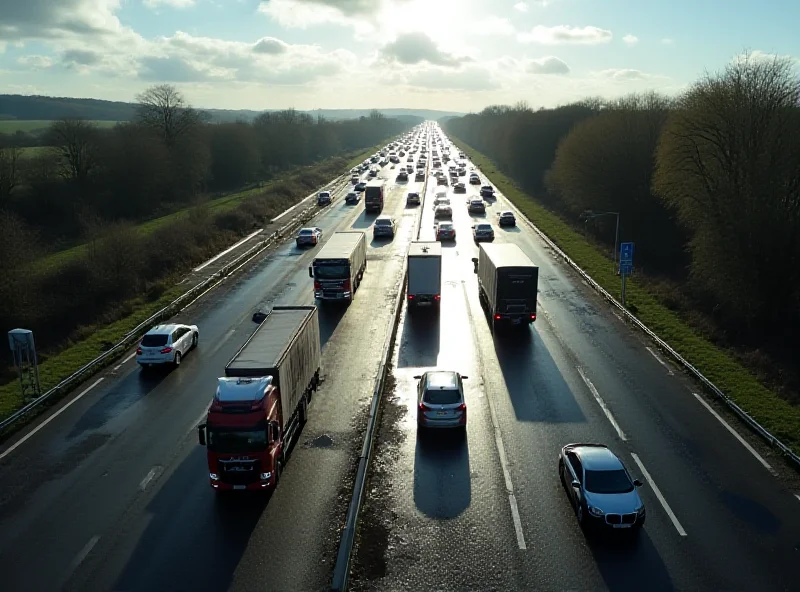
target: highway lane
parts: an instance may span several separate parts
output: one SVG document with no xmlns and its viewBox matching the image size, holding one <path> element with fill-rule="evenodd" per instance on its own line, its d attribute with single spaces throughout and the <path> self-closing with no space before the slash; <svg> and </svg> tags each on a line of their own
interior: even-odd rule
<svg viewBox="0 0 800 592">
<path fill-rule="evenodd" d="M 354 566 L 354 590 L 370 589 L 705 590 L 796 590 L 793 562 L 800 540 L 797 499 L 692 396 L 693 384 L 658 361 L 641 338 L 619 321 L 593 292 L 559 262 L 528 227 L 497 231 L 497 242 L 516 242 L 540 267 L 540 317 L 526 337 L 513 340 L 493 339 L 477 297 L 477 285 L 470 260 L 476 253 L 469 226 L 484 217 L 467 215 L 464 195 L 451 195 L 459 241 L 444 248 L 444 282 L 441 321 L 404 321 L 396 345 L 394 381 L 382 418 Z M 556 462 L 559 446 L 573 441 L 601 441 L 613 446 L 635 476 L 648 480 L 641 492 L 648 509 L 647 523 L 638 542 L 629 543 L 582 535 L 557 477 Z M 448 441 L 424 449 L 417 440 L 413 375 L 432 365 L 467 373 L 469 423 L 467 444 Z M 500 457 L 500 441 L 519 516 L 515 522 Z M 500 196 L 485 218 L 491 222 L 509 204 Z M 432 209 L 427 207 L 421 227 L 432 234 Z M 654 481 L 670 510 L 665 509 L 649 481 Z M 616 430 L 596 398 L 600 399 L 622 434 Z M 768 465 L 776 462 L 753 443 Z M 633 453 L 648 472 L 645 476 Z"/>
<path fill-rule="evenodd" d="M 292 243 L 284 246 L 237 279 L 181 314 L 178 321 L 198 323 L 201 330 L 200 348 L 188 355 L 178 371 L 144 375 L 130 362 L 103 375 L 104 381 L 0 462 L 5 482 L 0 499 L 0 566 L 9 590 L 75 589 L 181 589 L 218 590 L 232 583 L 251 590 L 256 580 L 260 589 L 317 589 L 326 584 L 331 567 L 322 558 L 335 552 L 338 513 L 343 514 L 346 500 L 338 501 L 352 464 L 347 460 L 360 446 L 359 417 L 372 388 L 370 359 L 377 370 L 378 352 L 385 338 L 379 331 L 362 331 L 390 314 L 384 305 L 399 280 L 402 251 L 410 235 L 414 211 L 403 216 L 400 238 L 387 245 L 370 245 L 368 270 L 354 305 L 347 309 L 321 311 L 325 383 L 315 397 L 301 443 L 288 464 L 278 494 L 266 505 L 262 502 L 220 507 L 206 481 L 205 451 L 197 445 L 194 429 L 212 397 L 215 382 L 230 357 L 252 332 L 251 312 L 267 304 L 311 303 L 311 285 L 306 271 L 314 251 L 298 252 Z M 314 221 L 329 234 L 337 229 L 366 228 L 362 205 L 353 208 L 337 201 Z M 364 375 L 336 371 L 341 349 L 356 350 Z M 405 187 L 392 187 L 387 206 L 402 214 Z M 333 440 L 330 447 L 304 445 L 314 434 L 325 434 Z M 264 562 L 265 546 L 281 544 L 280 551 L 271 550 L 276 561 Z M 298 564 L 296 558 L 309 552 L 318 560 Z M 282 531 L 281 540 L 269 535 Z"/>
</svg>

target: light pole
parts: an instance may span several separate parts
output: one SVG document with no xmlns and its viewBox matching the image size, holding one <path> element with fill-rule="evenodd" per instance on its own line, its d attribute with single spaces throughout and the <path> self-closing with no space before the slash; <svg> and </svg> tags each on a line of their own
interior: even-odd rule
<svg viewBox="0 0 800 592">
<path fill-rule="evenodd" d="M 617 270 L 617 259 L 619 232 L 619 220 L 620 214 L 617 212 L 604 212 L 596 213 L 591 210 L 586 210 L 580 215 L 579 219 L 583 220 L 586 224 L 590 220 L 600 217 L 612 215 L 616 216 L 616 224 L 614 250 L 614 265 L 615 273 Z"/>
</svg>

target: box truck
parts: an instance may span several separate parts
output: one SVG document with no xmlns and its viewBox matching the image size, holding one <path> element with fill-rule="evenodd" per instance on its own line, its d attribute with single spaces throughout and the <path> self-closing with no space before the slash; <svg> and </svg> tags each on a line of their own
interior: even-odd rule
<svg viewBox="0 0 800 592">
<path fill-rule="evenodd" d="M 536 303 L 538 288 L 538 268 L 517 245 L 508 243 L 502 244 L 493 244 L 481 243 L 478 257 L 472 259 L 478 279 L 479 295 L 482 305 L 489 311 L 492 330 L 502 325 L 521 325 L 533 323 L 536 319 Z"/>
</svg>

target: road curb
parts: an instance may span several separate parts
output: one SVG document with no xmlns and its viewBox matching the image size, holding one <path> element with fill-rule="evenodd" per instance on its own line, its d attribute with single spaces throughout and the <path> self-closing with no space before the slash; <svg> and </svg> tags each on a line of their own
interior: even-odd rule
<svg viewBox="0 0 800 592">
<path fill-rule="evenodd" d="M 382 395 L 400 319 L 405 292 L 407 273 L 407 258 L 404 259 L 400 287 L 395 300 L 390 329 L 385 342 L 370 406 L 369 418 L 359 459 L 352 494 L 340 540 L 330 592 L 345 592 L 348 587 L 350 567 L 360 511 L 362 506 L 368 468 L 373 448 L 374 436 L 378 420 Z M 426 165 L 426 176 L 422 189 L 422 196 L 419 214 L 415 230 L 415 240 L 419 239 L 424 211 L 431 160 Z"/>
<path fill-rule="evenodd" d="M 662 339 L 624 306 L 586 272 L 562 250 L 541 230 L 520 211 L 510 198 L 506 197 L 506 201 L 515 212 L 519 219 L 523 220 L 551 249 L 585 280 L 588 285 L 620 312 L 624 320 L 632 324 L 654 342 L 659 349 L 668 355 L 689 374 L 699 381 L 707 391 L 714 395 L 724 404 L 757 435 L 791 461 L 794 469 L 800 471 L 800 455 L 795 454 L 790 448 L 765 428 L 730 397 L 706 377 L 694 366 Z M 490 178 L 485 172 L 483 177 Z"/>
</svg>

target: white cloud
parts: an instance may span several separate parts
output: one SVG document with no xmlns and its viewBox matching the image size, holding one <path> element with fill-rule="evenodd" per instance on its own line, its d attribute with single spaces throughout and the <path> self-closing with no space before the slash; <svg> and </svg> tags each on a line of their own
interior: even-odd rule
<svg viewBox="0 0 800 592">
<path fill-rule="evenodd" d="M 611 31 L 592 26 L 581 27 L 561 26 L 547 27 L 539 25 L 534 27 L 530 33 L 523 33 L 519 35 L 519 40 L 523 42 L 528 42 L 548 45 L 565 44 L 573 44 L 592 45 L 606 43 L 612 41 L 613 35 Z"/>
<path fill-rule="evenodd" d="M 422 33 L 406 33 L 398 36 L 396 40 L 387 44 L 380 49 L 379 54 L 383 59 L 409 65 L 425 62 L 434 65 L 456 67 L 464 59 L 445 52 L 438 47 L 431 38 Z"/>
<path fill-rule="evenodd" d="M 606 78 L 616 82 L 632 81 L 637 80 L 643 80 L 651 77 L 647 74 L 639 70 L 633 69 L 607 69 L 596 73 L 601 77 Z"/>
<path fill-rule="evenodd" d="M 191 7 L 191 6 L 195 5 L 196 0 L 144 0 L 144 5 L 150 8 L 157 8 L 163 5 L 168 6 L 179 9 Z"/>
<path fill-rule="evenodd" d="M 473 28 L 475 34 L 485 36 L 491 36 L 495 35 L 499 36 L 508 35 L 512 35 L 517 31 L 509 19 L 495 16 L 491 16 L 475 23 Z"/>
<path fill-rule="evenodd" d="M 564 61 L 554 56 L 548 56 L 542 58 L 530 60 L 525 68 L 527 72 L 535 74 L 566 74 L 570 73 L 570 68 Z"/>
<path fill-rule="evenodd" d="M 60 0 L 56 3 L 51 0 L 4 0 L 1 5 L 2 20 L 0 20 L 0 40 L 15 41 L 26 39 L 40 39 L 73 38 L 83 36 L 93 36 L 112 35 L 120 32 L 123 28 L 114 13 L 119 8 L 121 0 Z"/>
<path fill-rule="evenodd" d="M 626 34 L 622 39 L 625 44 L 629 46 L 633 46 L 639 43 L 639 38 L 631 34 Z"/>
<path fill-rule="evenodd" d="M 670 38 L 663 38 L 662 40 L 661 38 L 661 43 L 665 45 L 672 45 L 674 44 L 674 40 Z"/>
<path fill-rule="evenodd" d="M 521 2 L 516 3 L 514 6 L 515 9 L 521 12 L 527 12 L 528 10 L 528 4 L 525 2 L 519 1 Z"/>
<path fill-rule="evenodd" d="M 51 57 L 40 55 L 26 55 L 18 58 L 17 61 L 19 64 L 32 69 L 45 69 L 50 67 L 53 65 L 53 61 Z"/>
<path fill-rule="evenodd" d="M 268 16 L 284 27 L 303 28 L 328 23 L 353 26 L 358 27 L 368 23 L 373 27 L 378 27 L 380 16 L 388 7 L 405 4 L 412 0 L 262 0 L 259 4 L 257 11 Z"/>
</svg>

